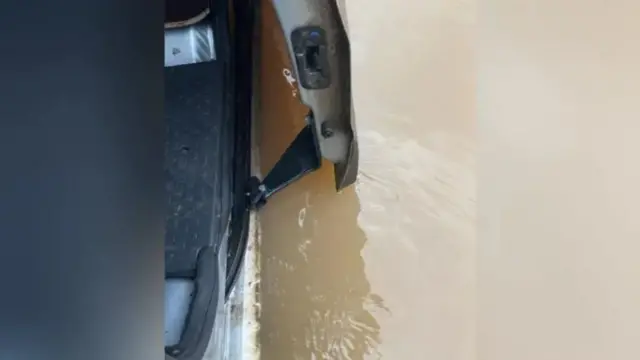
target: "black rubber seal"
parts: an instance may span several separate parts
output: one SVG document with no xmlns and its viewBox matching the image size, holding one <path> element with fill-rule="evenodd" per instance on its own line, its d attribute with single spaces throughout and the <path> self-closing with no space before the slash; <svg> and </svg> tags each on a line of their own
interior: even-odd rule
<svg viewBox="0 0 640 360">
<path fill-rule="evenodd" d="M 228 248 L 226 292 L 227 298 L 237 281 L 247 248 L 249 220 L 250 214 L 248 200 L 245 193 L 245 186 L 250 177 L 251 153 L 251 139 L 253 100 L 253 84 L 255 64 L 255 59 L 253 51 L 256 43 L 254 27 L 259 12 L 258 1 L 248 0 L 233 2 L 233 11 L 236 25 L 232 42 L 232 49 L 233 71 L 235 79 L 235 106 L 236 146 L 234 157 L 236 169 L 234 183 L 234 203 L 232 211 L 230 234 Z"/>
</svg>

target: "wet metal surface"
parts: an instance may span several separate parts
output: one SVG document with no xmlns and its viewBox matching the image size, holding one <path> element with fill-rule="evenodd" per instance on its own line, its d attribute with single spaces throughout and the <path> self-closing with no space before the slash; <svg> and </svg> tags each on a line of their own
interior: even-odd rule
<svg viewBox="0 0 640 360">
<path fill-rule="evenodd" d="M 358 183 L 338 194 L 334 189 L 333 168 L 328 162 L 319 170 L 274 196 L 260 214 L 261 240 L 261 351 L 263 359 L 471 359 L 475 350 L 475 140 L 474 117 L 475 91 L 472 43 L 474 14 L 473 3 L 462 1 L 411 1 L 411 6 L 393 6 L 381 1 L 347 0 L 346 6 L 352 48 L 354 101 L 360 145 L 360 171 Z M 303 126 L 307 109 L 299 102 L 283 37 L 269 1 L 263 1 L 262 12 L 260 88 L 260 161 L 263 174 L 267 172 Z"/>
</svg>

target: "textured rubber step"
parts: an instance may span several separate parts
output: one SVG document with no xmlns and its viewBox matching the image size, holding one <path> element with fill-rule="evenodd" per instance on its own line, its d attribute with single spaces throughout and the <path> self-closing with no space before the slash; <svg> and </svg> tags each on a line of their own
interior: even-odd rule
<svg viewBox="0 0 640 360">
<path fill-rule="evenodd" d="M 232 206 L 233 156 L 234 149 L 233 122 L 224 107 L 225 96 L 222 82 L 224 69 L 221 63 L 213 61 L 197 64 L 165 68 L 165 112 L 167 127 L 167 141 L 165 149 L 168 206 L 165 241 L 165 262 L 166 276 L 191 277 L 195 275 L 198 254 L 205 246 L 218 249 L 226 234 Z"/>
</svg>

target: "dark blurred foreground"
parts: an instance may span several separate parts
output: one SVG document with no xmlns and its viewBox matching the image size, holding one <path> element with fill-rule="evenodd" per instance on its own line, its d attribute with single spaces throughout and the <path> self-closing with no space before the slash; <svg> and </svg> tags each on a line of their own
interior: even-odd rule
<svg viewBox="0 0 640 360">
<path fill-rule="evenodd" d="M 75 2 L 5 2 L 0 9 L 0 44 L 3 49 L 0 74 L 3 84 L 0 94 L 0 228 L 0 272 L 3 284 L 0 299 L 0 360 L 73 360 L 162 359 L 163 299 L 163 208 L 162 167 L 164 134 L 163 111 L 162 3 L 150 3 L 100 0 Z"/>
</svg>

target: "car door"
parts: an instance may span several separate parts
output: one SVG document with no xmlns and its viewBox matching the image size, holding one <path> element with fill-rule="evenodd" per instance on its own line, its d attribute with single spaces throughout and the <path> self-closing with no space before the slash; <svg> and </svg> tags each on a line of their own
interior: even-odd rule
<svg viewBox="0 0 640 360">
<path fill-rule="evenodd" d="M 277 15 L 288 46 L 289 53 L 295 72 L 300 99 L 311 110 L 317 143 L 322 157 L 334 163 L 336 188 L 339 190 L 354 183 L 358 173 L 358 150 L 351 92 L 350 46 L 348 36 L 336 0 L 271 0 Z"/>
</svg>

